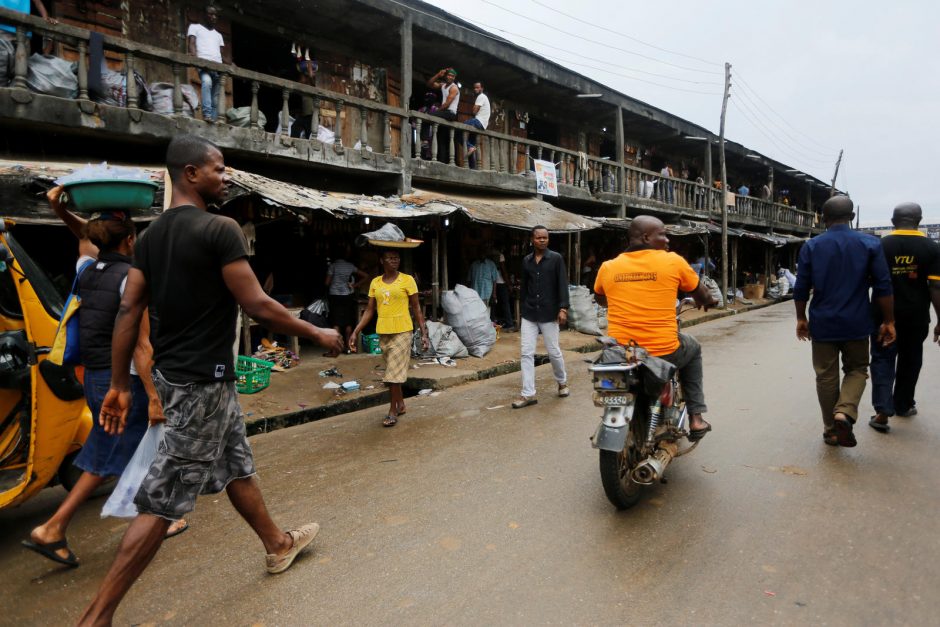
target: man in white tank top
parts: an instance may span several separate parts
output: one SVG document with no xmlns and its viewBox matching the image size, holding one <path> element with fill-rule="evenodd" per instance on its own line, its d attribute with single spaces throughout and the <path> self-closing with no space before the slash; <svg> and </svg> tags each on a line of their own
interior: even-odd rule
<svg viewBox="0 0 940 627">
<path fill-rule="evenodd" d="M 459 101 L 459 86 L 455 83 L 457 72 L 454 68 L 444 68 L 427 81 L 427 86 L 435 90 L 440 89 L 442 98 L 440 108 L 432 115 L 451 122 L 456 121 Z M 438 127 L 438 161 L 447 162 L 449 158 L 448 144 L 450 137 L 450 132 L 448 128 Z M 458 139 L 455 134 L 455 141 Z"/>
</svg>

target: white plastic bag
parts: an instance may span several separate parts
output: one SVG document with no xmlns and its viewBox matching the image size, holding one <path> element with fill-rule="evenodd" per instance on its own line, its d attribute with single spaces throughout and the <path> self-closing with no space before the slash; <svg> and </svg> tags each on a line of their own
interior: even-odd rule
<svg viewBox="0 0 940 627">
<path fill-rule="evenodd" d="M 483 357 L 491 350 L 496 341 L 496 332 L 489 318 L 485 304 L 474 290 L 468 287 L 458 284 L 453 290 L 443 292 L 441 298 L 447 321 L 466 348 L 469 354 L 475 357 Z"/>
<path fill-rule="evenodd" d="M 588 288 L 584 286 L 569 285 L 569 298 L 570 304 L 568 314 L 568 326 L 582 333 L 593 335 L 601 335 L 598 319 L 597 309 L 593 296 Z"/>
<path fill-rule="evenodd" d="M 137 516 L 138 512 L 134 499 L 156 456 L 158 444 L 163 441 L 164 433 L 164 423 L 160 422 L 154 426 L 148 428 L 131 459 L 126 467 L 112 493 L 104 505 L 101 514 L 102 518 L 107 517 L 132 518 Z"/>
</svg>

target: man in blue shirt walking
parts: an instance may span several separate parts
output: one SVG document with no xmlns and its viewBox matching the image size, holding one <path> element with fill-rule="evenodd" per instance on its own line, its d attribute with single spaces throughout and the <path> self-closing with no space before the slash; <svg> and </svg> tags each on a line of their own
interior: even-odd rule
<svg viewBox="0 0 940 627">
<path fill-rule="evenodd" d="M 886 346 L 895 341 L 894 306 L 891 280 L 881 244 L 875 237 L 854 231 L 850 228 L 855 206 L 847 196 L 834 196 L 823 205 L 823 217 L 828 231 L 806 243 L 801 250 L 794 296 L 797 318 L 796 335 L 802 341 L 811 340 L 817 392 L 824 424 L 823 440 L 827 444 L 851 447 L 857 444 L 852 428 L 858 416 L 858 404 L 864 391 L 869 361 L 869 337 L 874 329 L 869 290 L 883 315 L 875 339 Z M 840 387 L 839 366 L 840 355 L 844 375 Z M 806 311 L 811 289 L 813 293 L 807 321 Z"/>
</svg>

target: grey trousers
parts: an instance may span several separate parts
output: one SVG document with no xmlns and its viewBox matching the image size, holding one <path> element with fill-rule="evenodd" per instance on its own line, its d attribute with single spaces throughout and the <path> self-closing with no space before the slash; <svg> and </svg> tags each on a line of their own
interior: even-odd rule
<svg viewBox="0 0 940 627">
<path fill-rule="evenodd" d="M 679 373 L 679 378 L 682 389 L 682 393 L 689 414 L 707 413 L 707 407 L 705 403 L 703 383 L 703 368 L 701 346 L 693 336 L 679 333 L 680 347 L 672 353 L 659 357 L 677 366 Z"/>
</svg>

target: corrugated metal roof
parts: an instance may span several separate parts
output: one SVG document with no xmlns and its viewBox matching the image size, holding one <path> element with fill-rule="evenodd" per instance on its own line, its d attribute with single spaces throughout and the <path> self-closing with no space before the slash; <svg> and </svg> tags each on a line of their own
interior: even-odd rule
<svg viewBox="0 0 940 627">
<path fill-rule="evenodd" d="M 665 224 L 666 230 L 669 235 L 678 236 L 699 235 L 708 233 L 709 229 L 702 223 L 689 223 L 687 224 Z M 628 230 L 631 222 L 632 218 L 606 218 L 592 217 L 591 219 L 599 222 L 604 226 L 620 230 Z"/>
<path fill-rule="evenodd" d="M 412 194 L 402 196 L 402 201 L 424 209 L 443 209 L 459 210 L 474 221 L 527 230 L 541 224 L 552 232 L 575 232 L 592 230 L 600 227 L 600 223 L 592 219 L 560 209 L 545 201 L 534 198 L 525 198 L 474 196 L 451 194 L 443 194 L 416 189 Z"/>
<path fill-rule="evenodd" d="M 19 160 L 0 160 L 0 216 L 13 219 L 18 224 L 63 225 L 62 221 L 52 212 L 44 193 L 53 186 L 55 180 L 89 164 L 51 161 L 43 162 Z M 156 195 L 153 208 L 146 212 L 135 212 L 132 218 L 136 221 L 151 221 L 157 218 L 163 202 L 163 166 L 141 166 L 136 164 L 131 166 L 147 172 L 152 180 L 160 185 Z"/>
</svg>

